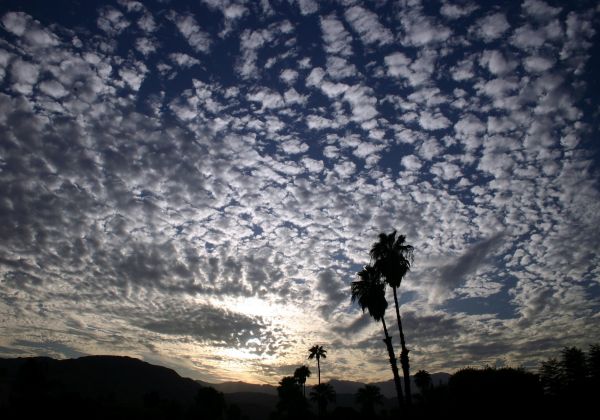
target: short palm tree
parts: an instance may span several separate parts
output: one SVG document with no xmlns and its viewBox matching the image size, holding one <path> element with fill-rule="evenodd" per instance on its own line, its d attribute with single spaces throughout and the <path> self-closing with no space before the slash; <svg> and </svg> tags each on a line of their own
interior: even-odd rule
<svg viewBox="0 0 600 420">
<path fill-rule="evenodd" d="M 304 365 L 302 366 L 297 368 L 294 373 L 294 378 L 296 378 L 297 382 L 302 386 L 303 392 L 304 397 L 306 397 L 305 390 L 305 384 L 308 377 L 310 377 L 311 373 L 311 372 L 308 366 Z"/>
<path fill-rule="evenodd" d="M 420 391 L 423 396 L 431 387 L 432 385 L 432 380 L 431 376 L 429 372 L 425 370 L 419 370 L 414 376 L 414 380 L 415 384 Z"/>
<path fill-rule="evenodd" d="M 336 394 L 333 386 L 328 383 L 322 383 L 314 386 L 310 394 L 310 399 L 317 404 L 318 408 L 319 416 L 326 413 L 327 406 L 329 402 L 335 402 L 336 398 Z"/>
<path fill-rule="evenodd" d="M 277 410 L 282 418 L 297 419 L 307 418 L 306 417 L 308 410 L 308 405 L 306 400 L 303 396 L 300 386 L 295 378 L 290 376 L 282 378 L 277 389 L 278 397 Z"/>
<path fill-rule="evenodd" d="M 410 374 L 408 350 L 405 342 L 399 308 L 397 292 L 403 278 L 410 269 L 413 257 L 413 247 L 405 243 L 406 238 L 403 234 L 396 237 L 396 230 L 389 234 L 381 233 L 379 236 L 379 241 L 372 245 L 370 252 L 374 267 L 387 285 L 391 287 L 393 291 L 394 300 L 401 345 L 401 354 L 400 359 L 404 377 L 406 400 L 409 405 L 411 402 L 411 395 Z"/>
<path fill-rule="evenodd" d="M 373 418 L 375 414 L 375 405 L 383 405 L 383 396 L 380 391 L 379 387 L 372 385 L 366 385 L 356 391 L 355 398 L 356 402 L 361 406 L 361 410 L 364 415 L 369 416 L 369 418 Z"/>
<path fill-rule="evenodd" d="M 402 406 L 403 402 L 402 388 L 395 355 L 394 351 L 385 321 L 384 315 L 388 305 L 385 295 L 384 289 L 385 285 L 380 279 L 378 272 L 373 266 L 367 265 L 358 274 L 359 280 L 352 282 L 351 287 L 351 296 L 352 302 L 357 301 L 363 311 L 368 310 L 369 315 L 377 321 L 381 321 L 383 328 L 385 337 L 384 341 L 388 351 L 389 359 L 393 374 L 397 395 L 399 405 Z"/>
<path fill-rule="evenodd" d="M 316 358 L 318 367 L 318 384 L 320 384 L 321 383 L 320 378 L 320 360 L 321 358 L 325 359 L 327 351 L 322 347 L 324 346 L 315 345 L 309 349 L 309 354 L 308 359 L 311 359 Z"/>
</svg>

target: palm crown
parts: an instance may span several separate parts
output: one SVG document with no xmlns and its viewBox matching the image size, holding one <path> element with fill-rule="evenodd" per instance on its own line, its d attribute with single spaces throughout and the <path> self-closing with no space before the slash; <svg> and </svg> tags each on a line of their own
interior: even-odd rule
<svg viewBox="0 0 600 420">
<path fill-rule="evenodd" d="M 312 359 L 315 358 L 318 360 L 321 358 L 325 359 L 327 351 L 322 347 L 324 346 L 315 345 L 309 349 L 309 354 L 308 359 Z"/>
<path fill-rule="evenodd" d="M 384 288 L 385 284 L 381 281 L 376 269 L 372 266 L 368 265 L 363 268 L 358 274 L 360 279 L 351 283 L 351 298 L 352 302 L 358 301 L 363 312 L 367 309 L 371 317 L 378 321 L 383 317 L 388 305 L 385 295 Z"/>
<path fill-rule="evenodd" d="M 373 260 L 375 269 L 385 278 L 385 282 L 392 287 L 399 287 L 403 277 L 410 269 L 413 256 L 413 247 L 405 243 L 406 238 L 403 234 L 396 237 L 396 230 L 389 234 L 381 233 L 379 236 L 379 241 L 373 245 L 370 251 L 370 255 Z"/>
</svg>

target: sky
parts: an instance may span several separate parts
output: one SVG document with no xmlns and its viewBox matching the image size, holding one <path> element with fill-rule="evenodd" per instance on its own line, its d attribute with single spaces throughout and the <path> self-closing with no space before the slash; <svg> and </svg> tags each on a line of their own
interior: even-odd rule
<svg viewBox="0 0 600 420">
<path fill-rule="evenodd" d="M 80 2 L 4 0 L 0 10 L 0 357 L 39 355 L 64 358 L 93 354 L 127 355 L 174 368 L 182 375 L 213 382 L 233 380 L 273 384 L 306 362 L 316 375 L 315 362 L 306 360 L 309 346 L 323 345 L 329 352 L 322 364 L 322 378 L 373 381 L 392 379 L 381 326 L 350 301 L 350 284 L 369 259 L 369 249 L 381 232 L 399 231 L 414 248 L 414 264 L 400 287 L 401 311 L 412 370 L 452 372 L 465 366 L 523 366 L 532 370 L 565 347 L 600 343 L 600 163 L 598 138 L 600 53 L 600 8 L 595 1 L 554 2 L 534 0 L 500 2 L 405 0 L 397 1 L 233 0 Z M 385 315 L 398 355 L 400 348 L 393 309 Z"/>
</svg>

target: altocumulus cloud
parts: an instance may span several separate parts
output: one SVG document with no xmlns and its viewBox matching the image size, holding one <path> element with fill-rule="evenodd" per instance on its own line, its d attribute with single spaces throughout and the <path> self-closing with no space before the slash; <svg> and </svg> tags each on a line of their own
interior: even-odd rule
<svg viewBox="0 0 600 420">
<path fill-rule="evenodd" d="M 561 345 L 583 345 L 599 339 L 600 213 L 597 149 L 594 139 L 596 99 L 589 92 L 596 72 L 590 55 L 597 39 L 598 9 L 593 1 L 568 4 L 535 0 L 488 5 L 440 3 L 435 9 L 417 2 L 207 1 L 186 5 L 121 0 L 77 12 L 76 22 L 69 13 L 46 13 L 11 0 L 0 5 L 0 278 L 1 348 L 2 355 L 119 353 L 157 360 L 208 380 L 236 378 L 274 382 L 304 360 L 307 347 L 318 342 L 330 349 L 328 375 L 360 380 L 388 379 L 379 327 L 349 303 L 349 286 L 379 232 L 397 228 L 415 248 L 415 264 L 401 288 L 407 338 L 416 369 L 441 370 L 504 359 L 513 364 L 533 365 Z"/>
</svg>

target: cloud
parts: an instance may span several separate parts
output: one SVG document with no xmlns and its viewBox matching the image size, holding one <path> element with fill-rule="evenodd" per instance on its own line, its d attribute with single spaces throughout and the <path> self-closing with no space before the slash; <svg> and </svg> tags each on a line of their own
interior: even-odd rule
<svg viewBox="0 0 600 420">
<path fill-rule="evenodd" d="M 185 68 L 189 68 L 195 65 L 201 64 L 199 60 L 187 54 L 183 53 L 170 53 L 169 56 L 170 60 L 177 64 L 179 66 Z"/>
<path fill-rule="evenodd" d="M 296 80 L 298 77 L 298 72 L 294 70 L 290 69 L 285 69 L 285 70 L 281 72 L 280 77 L 282 80 L 288 84 L 293 84 Z"/>
<path fill-rule="evenodd" d="M 277 92 L 271 91 L 267 89 L 260 89 L 248 95 L 248 100 L 261 103 L 263 109 L 273 108 L 277 108 L 283 106 L 284 102 L 282 96 Z"/>
<path fill-rule="evenodd" d="M 427 130 L 438 130 L 446 128 L 450 125 L 450 121 L 443 114 L 439 113 L 432 114 L 426 111 L 420 113 L 419 118 L 419 123 L 421 127 Z"/>
<path fill-rule="evenodd" d="M 555 62 L 553 58 L 538 56 L 530 56 L 525 59 L 524 64 L 525 69 L 530 72 L 537 73 L 542 73 L 552 68 Z"/>
<path fill-rule="evenodd" d="M 314 0 L 296 0 L 297 3 L 299 8 L 302 15 L 309 15 L 314 13 L 318 11 L 319 7 L 317 2 Z"/>
<path fill-rule="evenodd" d="M 147 33 L 151 33 L 155 31 L 157 28 L 156 22 L 151 14 L 146 12 L 138 19 L 137 24 L 141 29 Z"/>
<path fill-rule="evenodd" d="M 142 38 L 138 38 L 136 41 L 136 46 L 137 48 L 145 57 L 156 51 L 157 49 L 156 41 L 152 39 L 144 37 Z"/>
<path fill-rule="evenodd" d="M 170 10 L 168 17 L 176 26 L 179 31 L 188 42 L 191 47 L 196 51 L 206 53 L 210 51 L 211 41 L 209 34 L 202 30 L 192 15 L 188 14 L 180 14 Z"/>
<path fill-rule="evenodd" d="M 326 302 L 320 307 L 322 313 L 325 318 L 329 318 L 331 316 L 334 309 L 338 308 L 341 301 L 348 299 L 347 288 L 339 279 L 336 273 L 331 270 L 326 270 L 318 275 L 317 289 L 326 296 Z"/>
<path fill-rule="evenodd" d="M 246 30 L 240 34 L 240 48 L 242 51 L 243 56 L 238 65 L 238 69 L 242 77 L 248 78 L 255 77 L 257 70 L 256 63 L 258 59 L 257 51 L 267 42 L 272 41 L 274 34 L 268 30 L 256 31 Z"/>
<path fill-rule="evenodd" d="M 122 12 L 111 6 L 104 6 L 99 11 L 99 15 L 97 19 L 97 23 L 98 27 L 104 31 L 109 35 L 114 36 L 118 35 L 131 24 L 125 17 Z"/>
<path fill-rule="evenodd" d="M 491 73 L 497 76 L 501 76 L 506 74 L 514 70 L 517 66 L 517 62 L 513 60 L 507 59 L 501 51 L 493 50 L 491 51 L 486 51 L 482 54 L 481 63 L 483 66 L 487 67 L 490 72 Z"/>
<path fill-rule="evenodd" d="M 24 94 L 31 94 L 32 92 L 33 85 L 37 82 L 39 74 L 39 66 L 30 62 L 25 61 L 18 59 L 11 64 L 11 79 L 13 82 L 13 89 L 18 92 Z"/>
<path fill-rule="evenodd" d="M 466 276 L 476 271 L 479 266 L 484 263 L 486 258 L 501 244 L 505 234 L 498 234 L 477 243 L 472 246 L 452 263 L 441 268 L 439 273 L 440 283 L 443 288 L 452 289 L 464 282 Z"/>
<path fill-rule="evenodd" d="M 535 18 L 541 20 L 547 20 L 552 18 L 556 16 L 562 9 L 558 7 L 552 7 L 543 1 L 539 0 L 525 0 L 522 5 L 522 9 L 529 15 Z"/>
<path fill-rule="evenodd" d="M 322 17 L 320 22 L 324 40 L 326 53 L 330 54 L 334 54 L 347 57 L 352 54 L 352 37 L 349 32 L 345 28 L 343 24 L 334 14 L 325 17 Z"/>
<path fill-rule="evenodd" d="M 505 15 L 500 12 L 490 14 L 480 19 L 472 29 L 472 32 L 485 41 L 488 42 L 495 40 L 503 36 L 510 27 Z"/>
<path fill-rule="evenodd" d="M 346 101 L 350 104 L 354 120 L 359 121 L 365 121 L 375 117 L 379 113 L 375 107 L 377 100 L 372 94 L 372 90 L 366 86 L 360 85 L 354 85 L 345 90 L 343 96 Z"/>
<path fill-rule="evenodd" d="M 334 56 L 327 56 L 327 73 L 331 79 L 339 80 L 355 76 L 357 75 L 357 70 L 355 66 L 343 58 Z"/>
<path fill-rule="evenodd" d="M 419 54 L 417 58 L 414 61 L 408 58 L 405 54 L 398 52 L 392 54 L 385 57 L 385 63 L 387 67 L 387 72 L 389 75 L 403 78 L 407 80 L 409 85 L 413 87 L 416 87 L 426 83 L 435 70 L 435 61 L 436 57 L 434 52 L 426 51 Z"/>
<path fill-rule="evenodd" d="M 202 343 L 207 342 L 217 346 L 224 346 L 239 347 L 246 346 L 249 341 L 256 339 L 253 343 L 260 343 L 261 354 L 272 338 L 264 334 L 265 325 L 260 318 L 253 318 L 211 306 L 203 306 L 191 308 L 187 307 L 167 307 L 158 308 L 157 314 L 146 314 L 139 319 L 134 321 L 140 327 L 161 334 L 175 336 L 189 336 Z"/>
<path fill-rule="evenodd" d="M 460 177 L 462 173 L 460 169 L 456 164 L 445 162 L 438 162 L 432 166 L 431 171 L 434 174 L 446 181 L 453 180 Z"/>
<path fill-rule="evenodd" d="M 26 14 L 22 12 L 8 12 L 1 18 L 2 25 L 4 29 L 13 34 L 20 37 L 24 34 L 28 25 L 30 21 L 30 17 Z"/>
<path fill-rule="evenodd" d="M 402 165 L 408 170 L 411 171 L 420 169 L 422 165 L 418 158 L 416 156 L 412 155 L 407 155 L 409 156 L 404 156 L 401 160 Z"/>
<path fill-rule="evenodd" d="M 49 81 L 45 81 L 40 83 L 39 88 L 41 91 L 54 98 L 59 99 L 65 96 L 69 93 L 63 86 L 63 85 L 54 80 Z"/>
<path fill-rule="evenodd" d="M 346 10 L 344 16 L 348 22 L 359 35 L 363 43 L 367 45 L 377 44 L 381 45 L 390 44 L 393 40 L 393 35 L 390 30 L 381 24 L 377 15 L 371 11 L 360 6 L 353 6 Z"/>
<path fill-rule="evenodd" d="M 404 42 L 411 46 L 422 47 L 431 44 L 441 43 L 447 41 L 450 37 L 452 33 L 450 29 L 429 17 L 423 15 L 414 10 L 402 14 L 401 21 L 405 33 Z"/>
<path fill-rule="evenodd" d="M 458 19 L 469 15 L 477 9 L 477 5 L 473 3 L 453 4 L 448 3 L 444 3 L 441 8 L 440 11 L 442 15 L 449 19 Z"/>
</svg>

